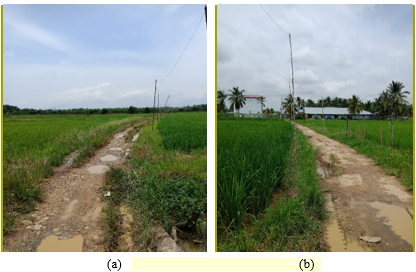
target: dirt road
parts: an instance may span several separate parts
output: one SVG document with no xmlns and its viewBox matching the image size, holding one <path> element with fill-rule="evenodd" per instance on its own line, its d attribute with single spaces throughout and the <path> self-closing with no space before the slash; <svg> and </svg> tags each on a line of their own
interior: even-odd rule
<svg viewBox="0 0 416 272">
<path fill-rule="evenodd" d="M 16 223 L 16 227 L 3 239 L 4 251 L 104 251 L 102 244 L 102 231 L 99 224 L 101 211 L 104 205 L 102 201 L 101 189 L 104 179 L 104 173 L 111 166 L 122 166 L 133 142 L 124 140 L 127 134 L 132 127 L 124 131 L 116 134 L 108 145 L 101 149 L 80 168 L 71 168 L 71 159 L 75 154 L 70 155 L 64 164 L 54 170 L 54 175 L 44 183 L 44 201 L 38 205 L 34 211 L 21 217 Z"/>
<path fill-rule="evenodd" d="M 297 128 L 307 135 L 311 144 L 320 150 L 320 156 L 317 162 L 317 171 L 323 181 L 323 186 L 328 202 L 327 207 L 330 212 L 330 218 L 324 236 L 327 251 L 382 251 L 386 252 L 413 251 L 413 195 L 405 189 L 398 178 L 389 175 L 371 159 L 361 154 L 344 144 L 317 133 L 310 129 L 297 124 Z M 381 238 L 380 242 L 368 242 L 369 238 Z"/>
</svg>

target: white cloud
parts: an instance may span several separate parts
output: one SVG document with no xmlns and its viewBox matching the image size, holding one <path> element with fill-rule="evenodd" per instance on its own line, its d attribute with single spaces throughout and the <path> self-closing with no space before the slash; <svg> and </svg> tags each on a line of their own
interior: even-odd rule
<svg viewBox="0 0 416 272">
<path fill-rule="evenodd" d="M 13 58 L 14 56 L 14 51 L 6 51 L 8 52 L 4 52 L 3 56 L 5 57 L 3 58 Z"/>
<path fill-rule="evenodd" d="M 36 26 L 29 22 L 25 22 L 11 16 L 3 16 L 4 23 L 10 26 L 13 34 L 19 36 L 20 38 L 32 40 L 36 41 L 44 45 L 65 53 L 69 53 L 69 46 L 57 35 L 49 32 L 41 28 Z"/>
<path fill-rule="evenodd" d="M 321 85 L 323 85 L 323 89 L 331 93 L 335 94 L 340 93 L 338 94 L 342 96 L 342 91 L 350 91 L 355 89 L 353 87 L 357 86 L 357 83 L 354 81 L 350 79 L 343 81 L 336 81 L 338 80 L 332 81 L 326 81 Z"/>
<path fill-rule="evenodd" d="M 105 87 L 110 85 L 110 83 L 102 83 L 95 86 L 90 86 L 82 88 L 75 88 L 68 90 L 60 92 L 52 92 L 51 97 L 48 102 L 71 101 L 83 102 L 90 101 L 97 101 L 95 100 L 105 101 L 111 99 L 105 92 Z"/>
<path fill-rule="evenodd" d="M 167 5 L 164 10 L 165 11 L 163 12 L 168 14 L 176 12 L 180 7 L 180 5 Z"/>
</svg>

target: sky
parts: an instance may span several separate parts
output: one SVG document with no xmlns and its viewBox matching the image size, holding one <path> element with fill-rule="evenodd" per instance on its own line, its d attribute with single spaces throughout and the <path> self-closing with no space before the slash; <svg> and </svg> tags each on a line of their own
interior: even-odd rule
<svg viewBox="0 0 416 272">
<path fill-rule="evenodd" d="M 289 32 L 291 35 L 295 97 L 317 100 L 327 96 L 333 97 L 351 98 L 355 93 L 364 101 L 373 100 L 393 81 L 403 82 L 404 91 L 409 91 L 408 102 L 412 104 L 413 96 L 413 5 L 230 5 L 217 5 L 217 89 L 227 91 L 236 86 L 247 95 L 262 95 L 266 97 L 265 108 L 280 109 L 280 100 L 285 98 L 289 92 L 289 83 L 292 79 L 290 53 Z"/>
<path fill-rule="evenodd" d="M 3 68 L 3 103 L 23 108 L 46 109 L 125 107 L 152 107 L 156 78 L 160 100 L 160 105 L 164 105 L 169 94 L 168 106 L 175 107 L 207 103 L 207 36 L 204 13 L 204 4 L 196 5 L 4 5 L 3 12 Z"/>
</svg>

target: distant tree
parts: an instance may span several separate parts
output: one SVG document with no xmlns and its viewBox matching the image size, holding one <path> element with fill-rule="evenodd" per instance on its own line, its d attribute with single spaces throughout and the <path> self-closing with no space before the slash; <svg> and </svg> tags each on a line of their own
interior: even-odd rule
<svg viewBox="0 0 416 272">
<path fill-rule="evenodd" d="M 359 96 L 353 95 L 352 98 L 349 99 L 349 103 L 348 110 L 351 115 L 355 115 L 360 113 L 363 109 L 363 104 Z"/>
<path fill-rule="evenodd" d="M 3 113 L 11 113 L 16 112 L 21 110 L 16 106 L 9 105 L 5 104 L 4 106 L 3 104 Z"/>
<path fill-rule="evenodd" d="M 228 95 L 223 91 L 222 90 L 218 90 L 217 93 L 217 111 L 220 112 L 225 112 L 226 108 L 225 100 Z"/>
<path fill-rule="evenodd" d="M 404 99 L 408 97 L 404 94 L 410 94 L 410 92 L 408 91 L 401 91 L 406 87 L 402 84 L 404 83 L 392 81 L 388 86 L 386 90 L 389 96 L 391 102 L 392 110 L 395 116 L 398 116 L 402 110 L 402 106 L 408 104 L 407 100 L 406 99 Z"/>
<path fill-rule="evenodd" d="M 109 112 L 109 110 L 105 108 L 104 107 L 101 111 L 101 114 L 108 114 Z"/>
<path fill-rule="evenodd" d="M 323 107 L 330 107 L 331 105 L 331 99 L 329 96 L 323 100 Z"/>
<path fill-rule="evenodd" d="M 133 114 L 136 113 L 136 108 L 134 106 L 130 106 L 127 111 L 129 114 Z"/>
<path fill-rule="evenodd" d="M 289 114 L 291 118 L 293 117 L 292 110 L 292 105 L 294 108 L 295 113 L 297 111 L 297 107 L 293 98 L 292 94 L 288 94 L 286 98 L 284 100 L 282 104 L 284 114 Z"/>
<path fill-rule="evenodd" d="M 297 98 L 296 96 L 296 104 L 298 107 L 298 109 L 300 109 L 304 107 L 305 106 L 305 102 L 304 99 L 300 99 L 302 98 L 298 96 Z"/>
<path fill-rule="evenodd" d="M 368 101 L 364 103 L 364 110 L 371 112 L 372 104 L 372 103 L 369 99 Z"/>
<path fill-rule="evenodd" d="M 230 107 L 234 112 L 234 108 L 239 113 L 240 108 L 243 108 L 243 105 L 247 104 L 245 103 L 246 99 L 243 95 L 243 93 L 246 91 L 244 90 L 239 91 L 238 89 L 238 85 L 237 87 L 233 87 L 233 90 L 229 90 L 230 93 L 231 91 L 231 94 L 229 98 L 230 103 L 231 102 Z"/>
<path fill-rule="evenodd" d="M 257 98 L 258 103 L 262 104 L 261 105 L 261 111 L 263 114 L 263 107 L 265 106 L 264 102 L 266 102 L 266 97 L 262 96 L 259 98 Z"/>
<path fill-rule="evenodd" d="M 306 107 L 315 107 L 316 106 L 314 101 L 311 99 L 307 99 L 306 103 Z"/>
</svg>

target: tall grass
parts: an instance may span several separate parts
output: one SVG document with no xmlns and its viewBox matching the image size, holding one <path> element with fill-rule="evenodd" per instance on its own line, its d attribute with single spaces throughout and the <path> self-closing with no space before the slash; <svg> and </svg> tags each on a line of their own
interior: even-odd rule
<svg viewBox="0 0 416 272">
<path fill-rule="evenodd" d="M 346 137 L 346 121 L 335 120 L 325 121 L 325 130 L 322 126 L 322 123 L 317 120 L 300 121 L 299 124 L 304 125 L 324 135 L 334 139 L 351 147 L 361 153 L 373 159 L 390 174 L 398 176 L 409 191 L 413 191 L 413 123 L 408 121 L 394 121 L 393 149 L 391 146 L 391 126 L 389 121 L 365 120 L 365 141 L 364 138 L 364 124 L 362 120 L 358 120 L 350 121 L 351 129 L 351 133 L 348 139 Z M 380 122 L 382 126 L 382 145 L 380 145 Z"/>
<path fill-rule="evenodd" d="M 273 251 L 277 252 L 286 251 L 322 251 L 321 241 L 322 237 L 323 222 L 326 217 L 325 204 L 325 199 L 320 185 L 320 181 L 316 173 L 316 163 L 315 163 L 317 152 L 308 142 L 307 138 L 297 129 L 296 138 L 296 151 L 292 147 L 287 155 L 288 160 L 285 167 L 285 174 L 281 182 L 279 194 L 275 196 L 273 203 L 256 218 L 252 218 L 250 223 L 244 225 L 239 229 L 234 230 L 222 227 L 218 236 L 218 251 L 232 251 L 236 252 L 253 251 Z"/>
<path fill-rule="evenodd" d="M 27 116 L 8 118 L 4 120 L 3 129 L 3 194 L 3 207 L 5 223 L 3 227 L 6 234 L 11 228 L 16 214 L 28 212 L 33 209 L 35 204 L 42 199 L 42 183 L 43 179 L 53 174 L 53 167 L 61 164 L 65 156 L 76 150 L 80 150 L 79 154 L 74 160 L 74 165 L 79 164 L 96 149 L 108 142 L 115 133 L 142 120 L 145 116 L 117 115 L 95 115 L 91 116 Z"/>
<path fill-rule="evenodd" d="M 274 121 L 254 122 L 250 120 L 240 120 L 236 121 L 218 121 L 217 126 L 217 169 L 218 203 L 218 214 L 222 221 L 224 219 L 226 225 L 239 226 L 246 213 L 257 215 L 262 212 L 268 207 L 273 193 L 276 189 L 284 174 L 284 168 L 287 158 L 293 135 L 291 131 L 291 124 L 283 121 Z"/>
<path fill-rule="evenodd" d="M 189 151 L 192 149 L 203 148 L 207 146 L 207 112 L 196 112 L 194 113 L 172 113 L 164 116 L 158 124 L 158 129 L 163 139 L 163 146 L 167 149 L 176 149 L 185 151 Z"/>
</svg>

